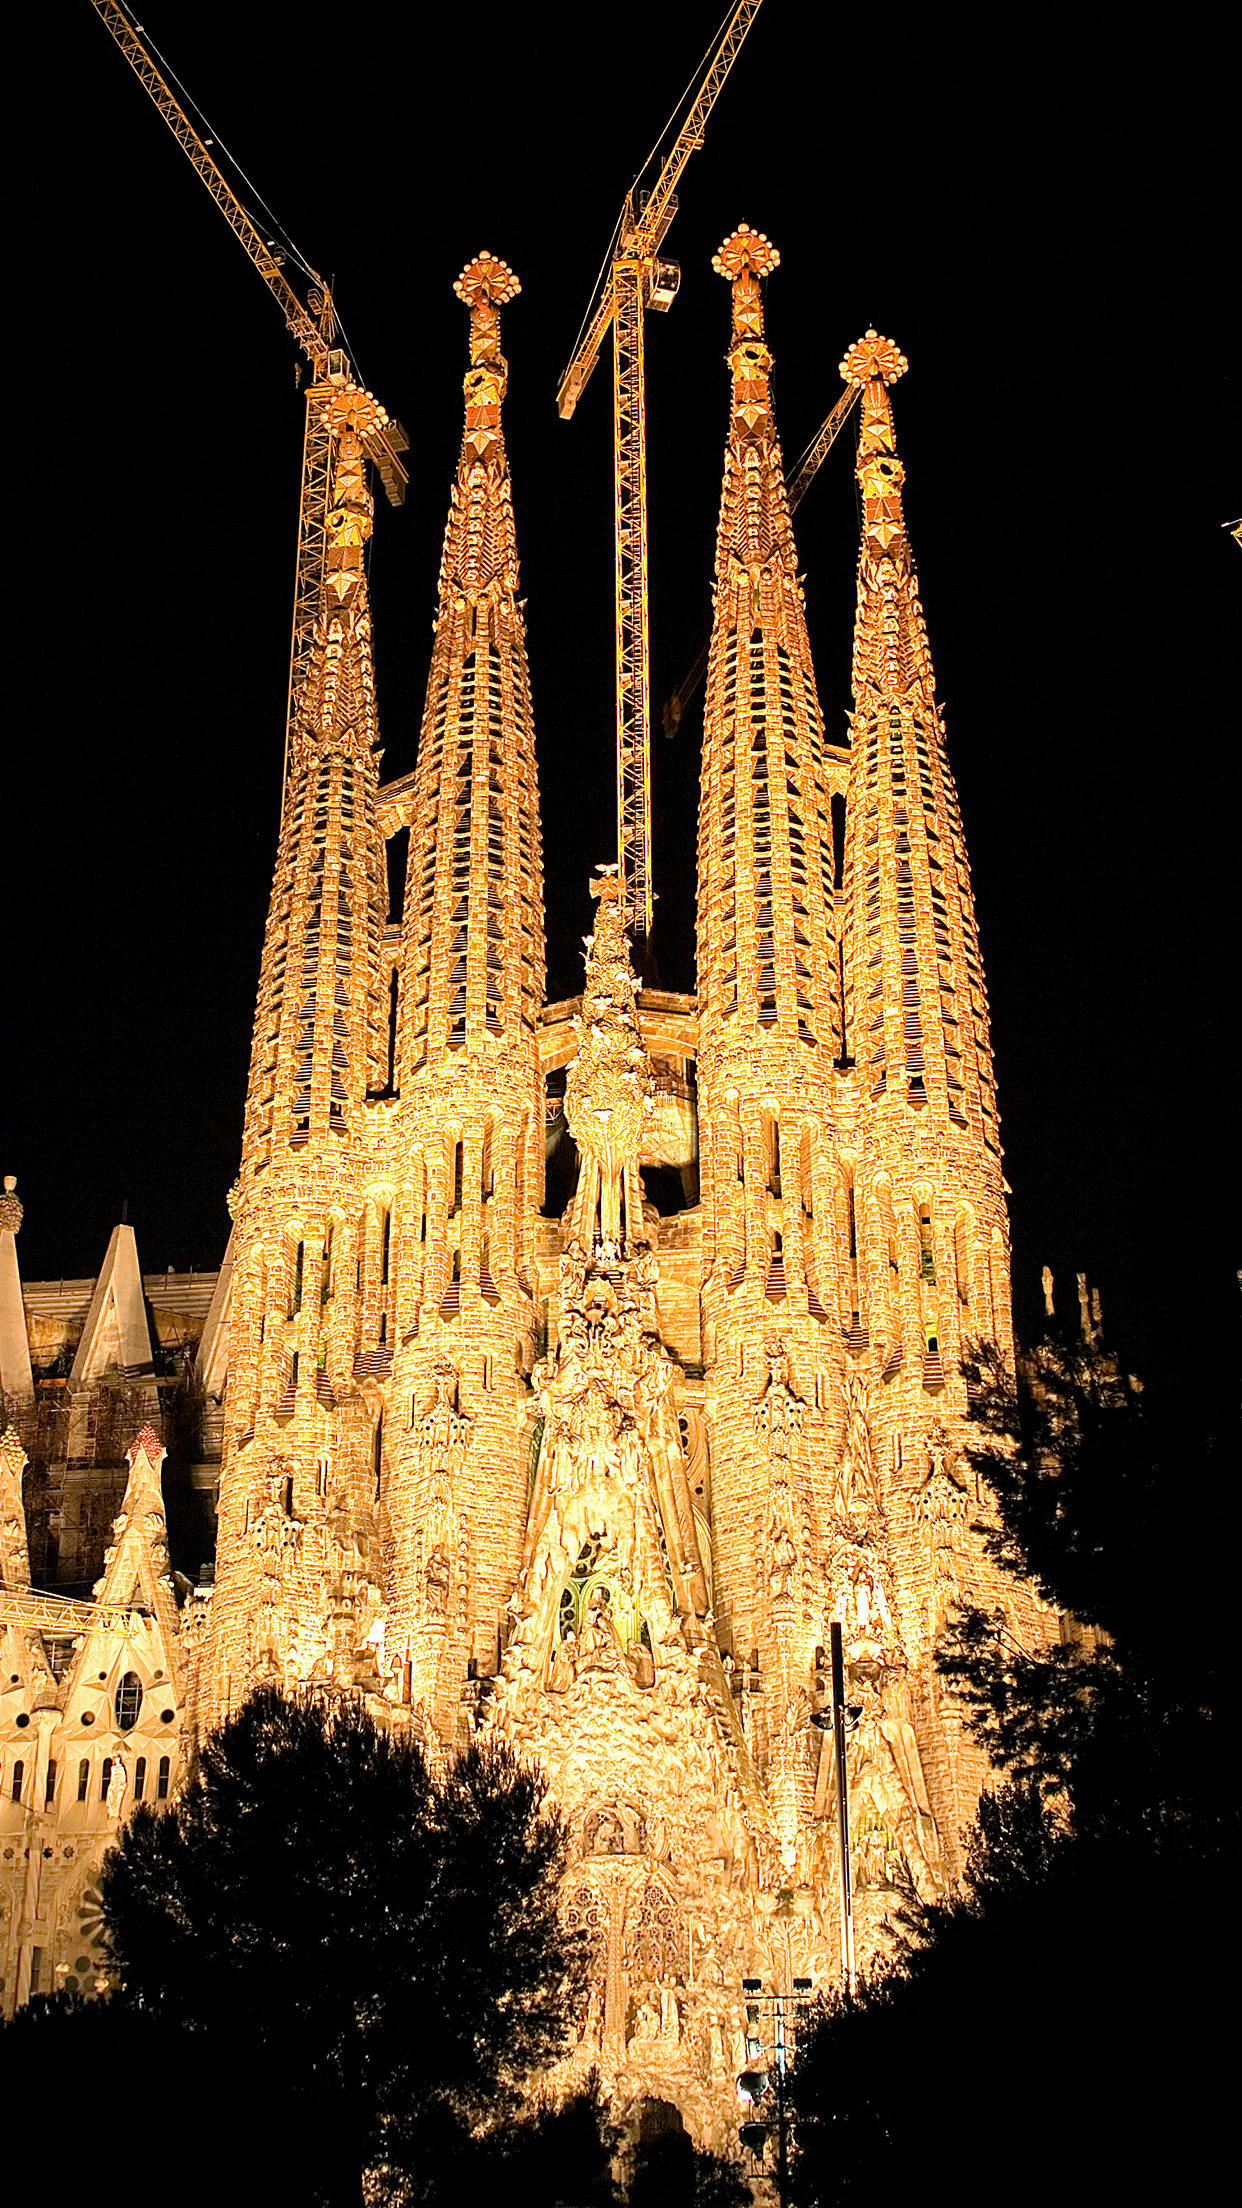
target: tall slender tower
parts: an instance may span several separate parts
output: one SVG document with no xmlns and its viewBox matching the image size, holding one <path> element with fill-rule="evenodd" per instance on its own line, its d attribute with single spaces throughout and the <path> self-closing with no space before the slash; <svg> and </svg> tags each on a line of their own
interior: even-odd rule
<svg viewBox="0 0 1242 2208">
<path fill-rule="evenodd" d="M 864 507 L 853 659 L 854 702 L 845 871 L 847 1039 L 856 1067 L 857 1182 L 865 1189 L 860 1300 L 872 1355 L 892 1403 L 925 1424 L 928 1395 L 954 1386 L 963 1343 L 982 1334 L 1010 1349 L 1008 1238 L 985 988 L 962 828 L 902 507 L 903 468 L 897 454 L 888 389 L 907 365 L 892 342 L 870 332 L 847 352 L 841 373 L 863 390 L 857 472 Z"/>
<path fill-rule="evenodd" d="M 936 1634 L 964 1592 L 1009 1604 L 1016 1630 L 1038 1637 L 1038 1620 L 1026 1597 L 1001 1584 L 968 1528 L 988 1504 L 970 1490 L 959 1450 L 967 1406 L 962 1357 L 972 1340 L 988 1339 L 1012 1356 L 1008 1231 L 984 984 L 964 840 L 902 505 L 902 477 L 888 392 L 907 364 L 892 342 L 870 331 L 846 353 L 840 372 L 862 390 L 857 468 L 863 512 L 853 659 L 854 698 L 844 874 L 845 1034 L 853 1105 L 842 1159 L 851 1223 L 849 1358 L 882 1498 L 895 1644 L 914 1684 L 918 1725 L 949 1872 L 957 1869 L 957 1834 L 973 1814 L 985 1766 L 940 1701 L 933 1661 Z M 837 1588 L 838 1616 L 847 1617 L 848 1602 Z"/>
<path fill-rule="evenodd" d="M 221 1469 L 213 1684 L 205 1698 L 204 1718 L 221 1716 L 257 1679 L 356 1678 L 355 1649 L 379 1596 L 371 1410 L 356 1390 L 360 1220 L 375 1132 L 374 1098 L 387 1077 L 381 966 L 387 895 L 384 852 L 376 816 L 377 723 L 364 555 L 372 513 L 361 448 L 373 401 L 343 386 L 332 414 L 333 454 L 325 572 L 308 673 L 298 699 L 274 883 L 264 943 L 239 1180 L 233 1200 L 237 1228 L 226 1423 Z M 343 1576 L 325 1568 L 332 1549 L 349 1561 Z"/>
<path fill-rule="evenodd" d="M 510 484 L 500 415 L 508 369 L 500 348 L 500 306 L 518 295 L 518 281 L 504 262 L 480 253 L 454 285 L 471 314 L 464 433 L 443 548 L 433 654 L 414 782 L 402 939 L 397 1054 L 401 1135 L 388 1268 L 393 1409 L 384 1450 L 385 1541 L 389 1587 L 386 1661 L 406 1668 L 410 1697 L 423 1705 L 447 1745 L 455 1738 L 462 1679 L 496 1671 L 500 1626 L 519 1563 L 528 1487 L 515 1440 L 534 1338 L 532 1230 L 542 1196 L 543 1106 L 537 1030 L 544 988 L 541 857 L 534 738 Z"/>
<path fill-rule="evenodd" d="M 803 1420 L 772 1430 L 770 1403 L 783 1403 L 790 1354 L 821 1406 L 843 1361 L 842 1343 L 830 1323 L 837 1258 L 833 1212 L 834 1074 L 840 1031 L 830 800 L 823 732 L 769 385 L 772 357 L 764 338 L 761 282 L 780 258 L 766 237 L 742 225 L 728 237 L 712 264 L 732 285 L 732 406 L 716 552 L 714 625 L 709 662 L 699 840 L 699 1123 L 704 1215 L 704 1326 L 717 1565 L 736 1654 L 767 1679 L 757 1754 L 769 1773 L 781 1842 L 792 1864 L 799 1792 L 794 1744 L 781 1719 L 806 1677 L 822 1627 L 815 1560 L 828 1499 Z"/>
</svg>

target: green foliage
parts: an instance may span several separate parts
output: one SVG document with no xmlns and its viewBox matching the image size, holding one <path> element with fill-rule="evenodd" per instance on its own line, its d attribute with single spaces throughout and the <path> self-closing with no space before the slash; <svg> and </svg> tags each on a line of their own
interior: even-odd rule
<svg viewBox="0 0 1242 2208">
<path fill-rule="evenodd" d="M 105 1863 L 101 1883 L 115 1990 L 109 2005 L 119 2023 L 148 2022 L 201 2051 L 204 2068 L 228 2079 L 226 2118 L 244 2080 L 265 2109 L 283 2111 L 275 2160 L 287 2198 L 357 2202 L 364 2171 L 369 2200 L 440 2200 L 491 2131 L 518 2110 L 524 2085 L 561 2050 L 579 1994 L 585 1959 L 558 1919 L 557 1894 L 567 1846 L 562 1822 L 546 1808 L 546 1785 L 499 1742 L 472 1746 L 437 1783 L 418 1749 L 353 1706 L 259 1692 L 205 1744 L 185 1794 L 166 1812 L 140 1806 Z"/>
<path fill-rule="evenodd" d="M 940 1671 L 1005 1780 L 981 1802 L 959 1898 L 906 1915 L 897 1954 L 851 2004 L 822 2003 L 793 2081 L 798 2124 L 795 2195 L 805 2208 L 919 2188 L 951 2159 L 957 2186 L 1001 2184 L 1008 2200 L 1180 2195 L 1224 2157 L 1228 2085 L 1217 2019 L 1238 1963 L 1226 1898 L 1240 1833 L 1225 1646 L 1230 1636 L 1227 1594 L 1212 1572 L 1213 1548 L 1236 1570 L 1235 1482 L 1220 1442 L 1195 1430 L 1184 1401 L 1138 1391 L 1099 1349 L 1046 1342 L 1020 1392 L 995 1361 L 981 1360 L 975 1469 L 996 1496 L 1000 1523 L 979 1530 L 1002 1569 L 1034 1581 L 1045 1601 L 1089 1627 L 1032 1655 L 1014 1645 L 1003 1612 L 966 1611 L 940 1653 Z"/>
<path fill-rule="evenodd" d="M 640 2140 L 634 2150 L 631 2179 L 625 2208 L 751 2208 L 753 2195 L 736 2162 L 705 2149 L 696 2149 L 686 2133 L 673 2131 L 648 2141 Z"/>
<path fill-rule="evenodd" d="M 1013 1646 L 999 1617 L 968 1608 L 940 1651 L 938 1668 L 967 1704 L 972 1730 L 999 1769 L 1026 1777 L 1049 1799 L 1060 1802 L 1077 1836 L 1191 1853 L 1224 1869 L 1238 1836 L 1235 1791 L 1222 1782 L 1220 1733 L 1232 1706 L 1228 1675 L 1232 1640 L 1228 1603 L 1214 1586 L 1203 1534 L 1216 1552 L 1238 1557 L 1237 1483 L 1217 1437 L 1196 1430 L 1184 1398 L 1140 1391 L 1099 1348 L 1046 1341 L 1035 1354 L 1028 1382 L 1019 1391 L 995 1357 L 983 1365 L 979 1405 L 980 1437 L 971 1461 L 996 1498 L 1000 1522 L 979 1531 L 1003 1571 L 1033 1580 L 1044 1600 L 1093 1630 L 1031 1654 Z"/>
<path fill-rule="evenodd" d="M 613 2162 L 620 2145 L 620 2128 L 611 2118 L 597 2074 L 592 2073 L 584 2088 L 562 2101 L 539 2097 L 521 2120 L 493 2130 L 481 2148 L 473 2175 L 475 2198 L 508 2201 L 532 2208 L 621 2208 L 622 2196 L 613 2174 Z"/>
</svg>

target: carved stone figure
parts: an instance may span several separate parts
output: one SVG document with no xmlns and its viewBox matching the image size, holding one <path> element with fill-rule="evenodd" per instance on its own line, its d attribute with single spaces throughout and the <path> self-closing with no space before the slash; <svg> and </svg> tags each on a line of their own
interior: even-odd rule
<svg viewBox="0 0 1242 2208">
<path fill-rule="evenodd" d="M 930 1810 L 908 1708 L 896 1683 L 889 1691 L 854 1672 L 851 1690 L 861 1695 L 861 1712 L 849 1750 L 849 1796 L 855 1883 L 858 1889 L 914 1891 L 923 1899 L 935 1899 L 942 1890 L 942 1855 L 937 1829 Z"/>
<path fill-rule="evenodd" d="M 443 1619 L 447 1615 L 450 1569 L 448 1557 L 443 1547 L 437 1544 L 433 1549 L 427 1563 L 424 1575 L 427 1612 L 431 1618 Z"/>
</svg>

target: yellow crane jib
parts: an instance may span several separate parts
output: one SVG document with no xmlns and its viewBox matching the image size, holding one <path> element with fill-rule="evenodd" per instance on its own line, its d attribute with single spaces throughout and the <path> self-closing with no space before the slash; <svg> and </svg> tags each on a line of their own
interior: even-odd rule
<svg viewBox="0 0 1242 2208">
<path fill-rule="evenodd" d="M 393 506 L 403 503 L 409 477 L 398 455 L 408 449 L 408 436 L 368 391 L 361 390 L 346 350 L 335 342 L 335 316 L 330 288 L 312 269 L 308 304 L 304 306 L 283 272 L 284 256 L 257 228 L 184 111 L 118 0 L 92 0 L 93 6 L 283 311 L 285 322 L 306 355 L 312 373 L 307 392 L 285 746 L 286 772 L 293 707 L 308 661 L 324 566 L 328 490 L 334 437 L 346 423 L 353 427 Z"/>
</svg>

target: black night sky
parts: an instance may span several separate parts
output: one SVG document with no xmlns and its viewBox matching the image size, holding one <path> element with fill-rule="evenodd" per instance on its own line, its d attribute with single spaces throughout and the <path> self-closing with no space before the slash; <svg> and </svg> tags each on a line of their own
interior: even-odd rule
<svg viewBox="0 0 1242 2208">
<path fill-rule="evenodd" d="M 1222 526 L 1241 510 L 1223 65 L 1174 21 L 1148 54 L 1123 14 L 1012 15 L 830 11 L 767 0 L 686 175 L 667 251 L 684 269 L 674 311 L 647 319 L 658 980 L 691 990 L 700 710 L 666 743 L 659 708 L 685 667 L 708 602 L 727 400 L 728 297 L 709 256 L 739 219 L 768 231 L 783 255 L 767 296 L 785 460 L 795 460 L 839 391 L 838 359 L 869 324 L 893 336 L 912 364 L 894 395 L 914 546 L 972 864 L 992 1016 L 1013 1224 L 1019 1328 L 1035 1325 L 1040 1264 L 1089 1272 L 1126 1358 L 1147 1370 L 1171 1355 L 1219 1376 L 1227 1362 L 1235 1240 L 1238 549 Z M 218 1265 L 237 1162 L 255 983 L 275 844 L 302 415 L 294 347 L 276 307 L 98 19 L 82 4 L 39 19 L 19 85 L 42 137 L 9 227 L 21 316 L 10 359 L 12 574 L 8 661 L 14 700 L 4 784 L 5 1070 L 0 1158 L 27 1204 L 19 1250 L 25 1278 L 94 1274 L 125 1202 L 146 1271 Z M 150 0 L 145 27 L 306 256 L 329 276 L 363 377 L 411 433 L 409 502 L 378 510 L 371 572 L 385 779 L 413 766 L 448 489 L 458 450 L 468 322 L 451 280 L 483 245 L 512 262 L 524 291 L 505 316 L 506 407 L 542 780 L 551 998 L 578 988 L 590 865 L 614 855 L 610 372 L 605 358 L 570 424 L 553 399 L 622 196 L 711 36 L 718 5 L 651 12 L 216 5 Z M 820 695 L 830 732 L 845 732 L 858 517 L 847 432 L 796 517 Z"/>
</svg>

